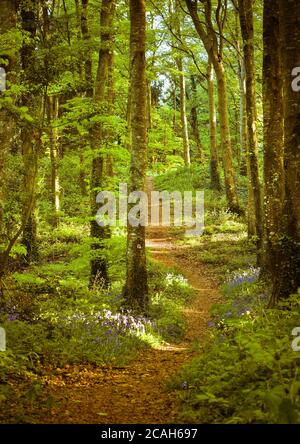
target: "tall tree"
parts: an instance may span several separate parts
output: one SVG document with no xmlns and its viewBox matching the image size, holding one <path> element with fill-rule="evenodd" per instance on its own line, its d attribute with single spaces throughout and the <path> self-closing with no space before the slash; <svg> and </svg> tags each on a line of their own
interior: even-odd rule
<svg viewBox="0 0 300 444">
<path fill-rule="evenodd" d="M 6 180 L 5 169 L 6 159 L 11 147 L 15 133 L 15 124 L 13 114 L 6 108 L 1 106 L 0 113 L 0 237 L 1 239 L 4 219 L 4 206 L 6 190 Z M 0 34 L 3 38 L 3 34 L 16 29 L 17 17 L 18 1 L 8 0 L 1 0 L 0 5 Z M 10 85 L 14 82 L 16 63 L 16 54 L 11 50 L 4 52 L 0 52 L 0 66 L 5 74 L 5 85 L 3 85 L 3 91 L 0 92 L 0 98 L 5 97 L 5 95 L 10 94 Z"/>
<path fill-rule="evenodd" d="M 186 166 L 190 166 L 190 146 L 188 130 L 188 124 L 186 108 L 186 82 L 183 64 L 183 58 L 181 55 L 176 58 L 176 62 L 179 73 L 180 100 L 180 111 L 181 123 L 182 133 L 184 157 L 184 161 Z"/>
<path fill-rule="evenodd" d="M 82 0 L 81 7 L 81 15 L 80 19 L 82 36 L 86 44 L 86 49 L 84 53 L 84 72 L 86 96 L 90 97 L 93 95 L 93 91 L 92 60 L 92 54 L 91 50 L 89 46 L 90 36 L 88 22 L 88 12 L 89 0 Z M 102 11 L 102 5 L 101 8 Z M 78 5 L 77 8 L 78 10 Z"/>
<path fill-rule="evenodd" d="M 210 175 L 211 185 L 212 189 L 219 191 L 221 190 L 221 183 L 219 169 L 219 165 L 217 147 L 217 122 L 215 102 L 214 91 L 214 72 L 212 63 L 209 58 L 207 66 L 207 86 L 208 90 L 209 112 L 209 123 L 210 145 Z"/>
<path fill-rule="evenodd" d="M 130 73 L 131 95 L 131 138 L 132 142 L 131 151 L 130 182 L 130 191 L 141 191 L 145 189 L 145 178 L 147 162 L 147 94 L 145 50 L 146 38 L 146 19 L 145 0 L 130 0 Z M 129 222 L 128 229 L 127 252 L 127 272 L 126 281 L 124 289 L 124 296 L 128 305 L 140 311 L 144 311 L 147 307 L 148 303 L 148 290 L 145 245 L 145 227 L 141 223 L 137 226 L 132 226 Z"/>
<path fill-rule="evenodd" d="M 92 216 L 90 233 L 93 240 L 92 248 L 93 254 L 91 261 L 91 271 L 90 280 L 92 285 L 97 281 L 106 287 L 109 281 L 106 258 L 103 255 L 103 242 L 109 235 L 109 228 L 98 225 L 95 217 L 97 212 L 97 207 L 96 198 L 98 193 L 104 185 L 104 161 L 105 157 L 101 151 L 104 147 L 109 137 L 101 122 L 92 127 L 91 136 L 91 142 L 94 153 L 92 162 L 91 183 L 91 216 Z M 111 107 L 113 98 L 112 91 L 113 50 L 113 23 L 116 3 L 115 0 L 102 0 L 100 16 L 100 46 L 97 72 L 96 77 L 94 99 L 103 115 L 109 115 L 111 112 Z"/>
<path fill-rule="evenodd" d="M 216 75 L 218 87 L 219 111 L 221 130 L 222 154 L 225 179 L 225 185 L 228 204 L 230 210 L 239 214 L 241 210 L 239 203 L 233 167 L 232 154 L 232 148 L 230 132 L 229 117 L 228 101 L 227 82 L 223 58 L 223 49 L 224 45 L 223 34 L 227 11 L 227 1 L 223 6 L 222 0 L 218 0 L 215 12 L 217 25 L 217 33 L 214 27 L 212 16 L 213 8 L 211 0 L 205 0 L 204 5 L 204 22 L 200 18 L 198 11 L 198 4 L 201 2 L 190 0 L 185 0 L 188 9 L 196 30 L 213 65 Z"/>
<path fill-rule="evenodd" d="M 300 178 L 299 174 L 300 168 L 300 96 L 299 79 L 300 56 L 299 50 L 300 32 L 300 3 L 296 0 L 285 1 L 279 0 L 280 31 L 282 36 L 282 43 L 280 50 L 283 72 L 282 70 L 283 86 L 284 110 L 283 114 L 284 118 L 284 168 L 285 178 L 284 182 L 285 188 L 282 223 L 283 223 L 283 235 L 280 240 L 282 245 L 281 252 L 281 260 L 278 279 L 275 282 L 273 294 L 273 301 L 286 296 L 297 290 L 300 286 Z M 298 78 L 294 78 L 295 70 Z"/>
<path fill-rule="evenodd" d="M 300 162 L 300 136 L 299 132 L 300 122 L 299 79 L 294 77 L 296 68 L 300 67 L 300 58 L 298 49 L 300 38 L 300 6 L 298 2 L 293 0 L 287 2 L 280 0 L 273 2 L 265 0 L 264 7 L 264 79 L 265 159 L 266 245 L 267 249 L 266 260 L 266 268 L 272 279 L 272 293 L 270 301 L 271 306 L 277 303 L 279 299 L 288 296 L 300 287 L 300 182 L 299 178 Z M 274 114 L 274 106 L 277 106 Z"/>
<path fill-rule="evenodd" d="M 276 283 L 280 273 L 282 253 L 282 238 L 283 204 L 285 191 L 284 156 L 284 137 L 283 104 L 281 50 L 282 42 L 280 30 L 279 0 L 264 0 L 263 37 L 264 46 L 263 63 L 263 102 L 264 124 L 264 190 L 265 232 L 265 270 L 272 280 L 274 289 L 271 304 L 276 303 L 278 285 Z"/>
<path fill-rule="evenodd" d="M 10 30 L 16 27 L 17 11 L 21 3 L 21 20 L 22 28 L 27 34 L 25 38 L 19 55 L 12 58 L 13 52 L 10 52 L 8 67 L 8 73 L 19 56 L 23 71 L 22 82 L 23 80 L 23 93 L 21 97 L 21 103 L 28 114 L 26 119 L 20 120 L 20 139 L 22 144 L 23 166 L 24 176 L 22 194 L 22 210 L 21 221 L 18 227 L 10 237 L 7 246 L 0 254 L 0 282 L 8 267 L 8 262 L 11 251 L 19 237 L 23 234 L 22 242 L 27 248 L 26 262 L 37 258 L 36 226 L 35 224 L 34 209 L 37 171 L 37 148 L 40 137 L 40 133 L 38 123 L 35 119 L 35 107 L 34 94 L 32 93 L 30 79 L 35 74 L 35 70 L 32 69 L 33 55 L 35 47 L 32 40 L 35 35 L 36 29 L 35 10 L 36 4 L 31 3 L 25 4 L 18 1 L 2 1 L 1 8 L 1 13 L 6 14 L 6 25 L 11 26 Z M 10 132 L 12 127 L 8 126 L 7 142 L 3 145 L 11 148 L 11 141 Z M 14 79 L 12 74 L 10 80 Z M 31 65 L 31 71 L 28 69 Z"/>
<path fill-rule="evenodd" d="M 241 29 L 243 41 L 244 60 L 246 80 L 246 101 L 247 123 L 247 131 L 248 137 L 247 142 L 247 162 L 249 162 L 249 177 L 251 184 L 253 201 L 254 205 L 256 242 L 257 248 L 257 261 L 260 266 L 262 262 L 263 223 L 262 197 L 259 173 L 258 148 L 257 132 L 256 128 L 257 124 L 256 95 L 255 67 L 254 48 L 253 2 L 253 0 L 238 0 L 238 5 Z"/>
<path fill-rule="evenodd" d="M 183 156 L 185 165 L 188 166 L 190 165 L 190 145 L 188 127 L 187 111 L 186 98 L 186 75 L 184 71 L 184 59 L 183 54 L 180 47 L 176 50 L 175 59 L 177 68 L 179 72 L 179 80 L 180 102 L 180 110 L 181 128 L 183 144 Z M 175 48 L 175 41 L 174 37 L 176 36 L 176 41 L 182 42 L 181 28 L 182 24 L 181 22 L 182 20 L 179 7 L 179 1 L 175 0 L 173 7 L 173 14 L 172 11 L 172 5 L 170 2 L 169 9 L 170 9 L 169 13 L 174 22 L 174 31 L 172 31 L 171 25 L 170 28 L 172 35 L 172 41 Z"/>
<path fill-rule="evenodd" d="M 248 139 L 247 126 L 246 101 L 246 73 L 245 68 L 244 57 L 239 56 L 239 76 L 240 98 L 240 157 L 239 165 L 240 167 L 240 174 L 246 177 L 247 173 L 247 168 L 246 164 L 247 160 L 247 143 Z M 239 53 L 241 48 L 238 48 Z"/>
<path fill-rule="evenodd" d="M 85 146 L 84 139 L 80 137 L 79 144 L 79 158 L 80 162 L 79 179 L 79 183 L 82 196 L 87 196 L 87 191 L 86 180 L 84 168 L 84 156 Z M 78 70 L 81 87 L 83 97 L 86 93 L 86 85 L 88 84 L 88 80 L 85 78 L 85 74 L 90 72 L 88 67 L 84 68 L 84 64 L 83 59 L 86 59 L 86 54 L 82 54 L 82 51 L 80 51 L 80 57 L 78 61 Z M 81 32 L 85 29 L 82 23 L 82 5 L 81 0 L 75 0 L 76 23 L 77 29 L 77 38 L 79 42 L 83 37 Z M 86 63 L 90 63 L 89 61 Z"/>
<path fill-rule="evenodd" d="M 51 167 L 51 196 L 52 212 L 50 221 L 53 227 L 58 227 L 59 223 L 60 201 L 60 189 L 59 166 L 59 158 L 58 137 L 57 122 L 59 106 L 59 96 L 47 96 L 47 117 L 49 140 L 50 155 Z"/>
<path fill-rule="evenodd" d="M 34 2 L 21 2 L 21 12 L 22 28 L 27 34 L 27 39 L 25 39 L 21 50 L 21 61 L 23 73 L 23 80 L 25 87 L 25 91 L 22 97 L 22 102 L 23 106 L 27 107 L 32 118 L 32 122 L 24 121 L 21 126 L 21 133 L 22 153 L 24 161 L 24 191 L 23 214 L 23 222 L 24 226 L 22 242 L 26 247 L 27 253 L 25 258 L 27 263 L 34 261 L 38 258 L 37 228 L 35 212 L 35 198 L 38 156 L 38 151 L 40 144 L 40 138 L 41 134 L 39 126 L 42 119 L 40 119 L 41 101 L 39 95 L 39 86 L 36 81 L 34 63 L 36 47 L 35 39 L 37 31 L 37 19 L 38 3 Z M 30 212 L 28 217 L 28 208 L 30 208 Z"/>
<path fill-rule="evenodd" d="M 196 76 L 192 74 L 190 77 L 191 85 L 191 90 L 192 94 L 191 101 L 192 99 L 191 109 L 190 122 L 192 130 L 194 141 L 196 145 L 196 157 L 197 159 L 201 164 L 204 160 L 204 149 L 202 144 L 199 130 L 197 99 L 197 89 Z"/>
</svg>

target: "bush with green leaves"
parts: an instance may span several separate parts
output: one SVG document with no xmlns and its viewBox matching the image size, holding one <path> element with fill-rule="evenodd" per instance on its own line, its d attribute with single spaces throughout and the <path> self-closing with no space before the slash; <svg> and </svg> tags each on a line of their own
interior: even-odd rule
<svg viewBox="0 0 300 444">
<path fill-rule="evenodd" d="M 293 296 L 275 309 L 265 309 L 267 297 L 262 291 L 261 284 L 251 277 L 249 272 L 248 279 L 244 276 L 227 284 L 226 288 L 227 302 L 223 305 L 214 309 L 210 323 L 211 331 L 209 342 L 194 360 L 186 366 L 175 382 L 177 386 L 181 380 L 186 381 L 188 388 L 182 395 L 182 420 L 186 422 L 215 423 L 300 423 L 300 381 L 299 377 L 300 353 L 292 350 L 292 330 L 299 325 L 299 294 Z"/>
<path fill-rule="evenodd" d="M 149 314 L 151 319 L 155 320 L 156 328 L 163 339 L 169 341 L 177 341 L 181 339 L 185 330 L 185 323 L 183 318 L 182 309 L 185 304 L 194 296 L 194 292 L 186 280 L 182 275 L 171 269 L 167 269 L 156 263 L 150 263 L 149 270 L 149 283 L 151 299 Z"/>
<path fill-rule="evenodd" d="M 183 335 L 184 323 L 182 315 L 182 305 L 191 297 L 192 292 L 187 282 L 181 275 L 158 264 L 149 262 L 149 282 L 151 301 L 149 313 L 147 318 L 122 309 L 123 305 L 121 286 L 116 285 L 107 290 L 99 288 L 88 289 L 85 283 L 68 274 L 51 274 L 49 263 L 39 270 L 41 277 L 31 273 L 15 274 L 14 277 L 26 292 L 37 294 L 48 290 L 47 297 L 40 297 L 35 300 L 27 298 L 25 302 L 26 307 L 22 307 L 21 301 L 1 308 L 0 319 L 7 333 L 7 346 L 9 351 L 18 359 L 25 355 L 28 360 L 28 369 L 32 370 L 41 364 L 59 366 L 67 364 L 88 362 L 97 363 L 105 363 L 114 360 L 121 362 L 133 356 L 138 348 L 151 344 L 157 344 L 165 340 L 178 339 Z M 64 273 L 71 270 L 64 267 Z M 33 309 L 28 312 L 28 305 Z M 51 288 L 53 292 L 50 298 Z"/>
</svg>

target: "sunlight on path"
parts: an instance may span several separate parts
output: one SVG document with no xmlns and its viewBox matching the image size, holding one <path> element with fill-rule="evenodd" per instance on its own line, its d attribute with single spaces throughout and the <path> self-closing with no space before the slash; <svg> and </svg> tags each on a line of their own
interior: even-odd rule
<svg viewBox="0 0 300 444">
<path fill-rule="evenodd" d="M 207 328 L 210 307 L 221 299 L 218 287 L 203 265 L 192 263 L 185 255 L 185 246 L 175 244 L 174 235 L 166 228 L 155 227 L 147 229 L 147 247 L 151 254 L 152 259 L 178 271 L 185 277 L 198 294 L 183 311 L 187 326 L 185 336 L 180 344 L 173 344 L 165 343 L 155 348 L 142 350 L 134 361 L 122 367 L 109 366 L 105 367 L 88 366 L 63 369 L 48 382 L 55 394 L 61 400 L 61 405 L 52 409 L 52 416 L 47 418 L 47 422 L 70 423 L 82 422 L 87 423 L 155 423 L 177 423 L 179 402 L 178 393 L 181 389 L 171 391 L 166 389 L 167 380 L 177 373 L 183 364 L 190 360 L 195 354 L 193 347 L 194 341 L 203 342 Z M 148 188 L 152 190 L 152 181 L 148 179 Z"/>
</svg>

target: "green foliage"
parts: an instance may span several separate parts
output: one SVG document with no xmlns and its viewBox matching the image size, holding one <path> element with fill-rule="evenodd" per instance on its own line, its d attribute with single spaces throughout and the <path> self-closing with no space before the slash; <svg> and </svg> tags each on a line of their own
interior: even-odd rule
<svg viewBox="0 0 300 444">
<path fill-rule="evenodd" d="M 206 166 L 202 165 L 193 165 L 189 168 L 185 167 L 178 168 L 178 166 L 174 172 L 174 168 L 170 171 L 155 178 L 155 182 L 156 188 L 160 190 L 165 190 L 170 192 L 175 191 L 181 191 L 179 192 L 190 191 L 203 190 L 208 188 L 209 178 L 209 173 Z"/>
<path fill-rule="evenodd" d="M 227 302 L 214 311 L 214 324 L 209 341 L 197 358 L 185 367 L 178 379 L 188 381 L 189 389 L 182 397 L 183 406 L 182 419 L 186 422 L 235 423 L 299 423 L 300 399 L 299 366 L 300 355 L 291 348 L 291 333 L 294 327 L 298 325 L 300 307 L 298 295 L 287 302 L 283 311 L 282 307 L 272 310 L 264 308 L 265 297 L 260 293 L 260 285 L 243 283 L 232 288 L 227 286 Z"/>
<path fill-rule="evenodd" d="M 7 90 L 0 93 L 1 140 L 7 142 L 1 155 L 0 252 L 4 250 L 19 228 L 24 216 L 24 197 L 29 191 L 24 188 L 25 158 L 37 157 L 38 167 L 32 216 L 37 225 L 37 239 L 40 255 L 38 263 L 27 263 L 27 252 L 20 239 L 12 248 L 9 259 L 10 274 L 1 278 L 0 299 L 0 323 L 6 328 L 8 351 L 0 354 L 0 403 L 2 412 L 9 404 L 20 406 L 12 420 L 30 421 L 22 409 L 26 402 L 33 404 L 43 391 L 42 374 L 45 369 L 72 364 L 122 364 L 132 358 L 139 348 L 182 339 L 185 326 L 182 310 L 194 295 L 192 289 L 178 272 L 148 260 L 150 303 L 147 319 L 123 310 L 124 302 L 122 292 L 126 271 L 126 229 L 112 228 L 110 238 L 100 242 L 90 237 L 91 191 L 110 190 L 117 191 L 119 182 L 129 183 L 130 163 L 130 88 L 128 62 L 130 25 L 128 2 L 117 2 L 116 15 L 113 27 L 114 47 L 110 49 L 114 55 L 107 86 L 112 96 L 112 104 L 106 99 L 99 102 L 93 93 L 98 81 L 96 72 L 99 61 L 99 1 L 88 1 L 86 22 L 82 15 L 82 2 L 67 0 L 62 2 L 46 2 L 48 7 L 38 8 L 36 36 L 22 30 L 22 14 L 18 11 L 16 28 L 0 35 L 0 65 L 12 68 L 7 81 Z M 147 86 L 149 105 L 148 158 L 148 175 L 155 175 L 155 189 L 163 191 L 205 191 L 205 230 L 202 236 L 183 239 L 183 230 L 173 229 L 179 245 L 184 244 L 183 254 L 190 261 L 201 263 L 224 284 L 225 303 L 213 309 L 211 337 L 207 346 L 185 369 L 178 379 L 188 381 L 189 390 L 183 394 L 184 408 L 182 418 L 186 422 L 299 423 L 299 355 L 291 350 L 291 331 L 297 324 L 299 316 L 299 295 L 294 296 L 276 309 L 266 311 L 261 284 L 257 279 L 258 270 L 251 268 L 255 263 L 255 238 L 247 239 L 246 220 L 229 212 L 225 193 L 211 190 L 209 151 L 210 142 L 206 70 L 208 57 L 190 19 L 186 19 L 183 9 L 158 0 L 147 4 Z M 241 162 L 239 75 L 242 63 L 236 47 L 241 46 L 237 18 L 230 6 L 224 25 L 223 53 L 227 80 L 234 173 L 238 172 Z M 184 166 L 179 81 L 183 72 L 186 84 L 186 106 L 192 165 L 188 168 Z M 90 288 L 90 260 L 96 257 L 105 258 L 110 279 L 108 290 L 96 285 Z M 258 69 L 262 63 L 261 45 L 258 40 L 263 26 L 261 3 L 255 2 L 255 61 Z M 260 160 L 262 156 L 263 127 L 260 70 L 257 69 L 257 130 Z M 205 162 L 199 166 L 191 123 L 191 110 L 195 105 Z M 102 180 L 91 190 L 91 164 L 97 155 L 103 162 Z M 236 176 L 241 204 L 247 206 L 249 178 Z M 53 227 L 54 199 L 59 197 L 58 226 Z M 219 133 L 217 139 L 220 174 L 223 182 L 221 143 Z M 25 50 L 32 48 L 29 69 L 23 69 Z M 57 99 L 58 109 L 49 113 L 48 98 Z M 31 153 L 25 153 L 23 135 L 30 138 Z M 236 276 L 232 282 L 223 283 L 233 270 Z M 177 68 L 177 57 L 183 58 L 182 73 Z M 59 183 L 59 195 L 54 195 L 53 182 Z M 192 89 L 191 74 L 196 80 L 196 91 Z M 182 29 L 180 39 L 176 38 L 178 27 Z M 55 162 L 50 152 L 55 144 Z M 280 239 L 288 248 L 290 239 Z M 95 250 L 90 247 L 97 242 L 101 248 Z M 87 26 L 87 35 L 83 35 L 82 24 Z M 13 392 L 20 384 L 22 393 Z M 91 62 L 91 80 L 87 71 Z M 217 27 L 213 13 L 212 26 Z"/>
<path fill-rule="evenodd" d="M 60 366 L 90 362 L 100 364 L 116 361 L 120 363 L 133 357 L 138 349 L 147 345 L 155 345 L 167 340 L 178 340 L 183 335 L 184 323 L 182 316 L 182 306 L 192 295 L 191 289 L 184 278 L 174 271 L 166 269 L 155 263 L 149 263 L 149 283 L 151 298 L 151 304 L 148 318 L 139 319 L 122 311 L 123 302 L 121 289 L 124 278 L 125 238 L 113 238 L 107 250 L 111 261 L 111 275 L 114 280 L 110 289 L 105 291 L 98 288 L 88 289 L 90 245 L 85 238 L 81 243 L 62 243 L 63 234 L 69 236 L 70 232 L 62 230 L 57 231 L 62 234 L 57 241 L 58 253 L 65 253 L 65 262 L 46 263 L 33 268 L 31 273 L 14 273 L 12 277 L 16 289 L 14 297 L 10 297 L 1 309 L 0 321 L 7 333 L 8 356 L 13 356 L 18 367 L 6 368 L 16 377 L 20 362 L 23 370 L 33 374 L 45 365 Z M 45 257 L 49 257 L 48 244 L 47 248 Z M 119 255 L 119 261 L 112 260 Z M 52 246 L 54 252 L 57 250 Z"/>
<path fill-rule="evenodd" d="M 182 313 L 182 308 L 193 296 L 193 291 L 185 278 L 174 270 L 168 270 L 153 262 L 150 264 L 149 273 L 150 284 L 151 302 L 149 312 L 151 318 L 155 320 L 155 324 L 160 335 L 167 341 L 177 341 L 181 339 L 185 330 L 185 324 Z"/>
</svg>

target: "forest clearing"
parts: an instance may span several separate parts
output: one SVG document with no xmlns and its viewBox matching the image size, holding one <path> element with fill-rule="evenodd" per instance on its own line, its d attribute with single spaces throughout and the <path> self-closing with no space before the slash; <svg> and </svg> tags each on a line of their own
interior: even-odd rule
<svg viewBox="0 0 300 444">
<path fill-rule="evenodd" d="M 300 424 L 300 3 L 296 0 L 0 0 L 0 426 L 6 424 L 174 424 L 178 425 L 229 424 Z"/>
</svg>

